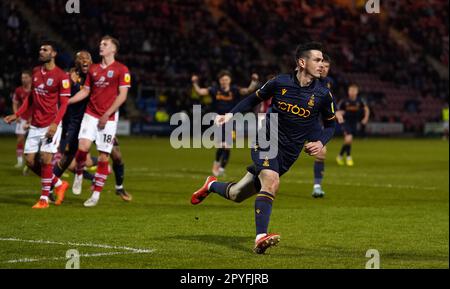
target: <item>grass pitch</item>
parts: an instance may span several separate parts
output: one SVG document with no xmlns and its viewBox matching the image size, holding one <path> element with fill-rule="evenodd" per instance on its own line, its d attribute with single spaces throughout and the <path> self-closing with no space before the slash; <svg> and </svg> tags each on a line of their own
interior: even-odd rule
<svg viewBox="0 0 450 289">
<path fill-rule="evenodd" d="M 21 171 L 13 168 L 15 161 L 15 141 L 13 137 L 0 137 L 0 268 L 66 268 L 66 250 L 75 248 L 81 253 L 80 268 L 365 268 L 367 249 L 379 250 L 381 268 L 449 268 L 449 142 L 438 140 L 405 140 L 383 139 L 356 140 L 353 147 L 354 167 L 338 167 L 334 160 L 343 140 L 336 138 L 328 146 L 329 153 L 323 186 L 327 196 L 323 199 L 312 199 L 313 159 L 303 153 L 295 165 L 281 180 L 280 190 L 274 203 L 269 231 L 280 233 L 282 239 L 279 246 L 268 250 L 266 255 L 255 255 L 252 251 L 254 236 L 253 198 L 238 205 L 213 194 L 203 203 L 197 206 L 190 205 L 190 194 L 199 187 L 210 172 L 215 150 L 195 149 L 172 150 L 168 139 L 121 138 L 121 147 L 126 165 L 125 187 L 135 197 L 131 203 L 126 203 L 114 194 L 114 176 L 110 175 L 98 206 L 94 208 L 84 208 L 81 203 L 89 197 L 89 183 L 85 181 L 82 196 L 74 196 L 69 189 L 64 204 L 59 207 L 52 206 L 46 210 L 32 210 L 31 206 L 39 199 L 40 179 L 33 175 L 22 176 Z M 249 150 L 236 148 L 232 153 L 225 180 L 238 180 L 245 172 L 245 168 L 250 162 Z"/>
</svg>

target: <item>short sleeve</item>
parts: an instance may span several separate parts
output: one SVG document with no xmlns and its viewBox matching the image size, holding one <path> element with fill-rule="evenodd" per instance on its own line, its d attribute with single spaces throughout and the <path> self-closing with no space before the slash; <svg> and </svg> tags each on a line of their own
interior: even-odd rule
<svg viewBox="0 0 450 289">
<path fill-rule="evenodd" d="M 119 78 L 120 76 L 119 83 L 119 87 L 131 87 L 131 76 L 129 71 L 127 67 L 125 66 L 123 66 L 121 70 L 120 68 L 120 73 Z"/>
<path fill-rule="evenodd" d="M 69 76 L 67 73 L 63 73 L 61 74 L 60 89 L 59 87 L 60 92 L 60 96 L 63 96 L 70 97 L 71 93 L 70 89 L 71 85 L 70 84 Z"/>
</svg>

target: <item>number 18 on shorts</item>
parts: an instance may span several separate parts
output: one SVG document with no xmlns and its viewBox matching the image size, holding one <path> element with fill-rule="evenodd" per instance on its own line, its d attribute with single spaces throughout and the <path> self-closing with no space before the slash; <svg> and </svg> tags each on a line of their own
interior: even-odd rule
<svg viewBox="0 0 450 289">
<path fill-rule="evenodd" d="M 117 127 L 117 122 L 118 118 L 116 114 L 115 120 L 108 120 L 105 126 L 102 130 L 98 128 L 99 119 L 90 115 L 85 113 L 81 125 L 80 132 L 78 138 L 81 139 L 87 139 L 91 141 L 95 141 L 98 151 L 106 152 L 107 153 L 111 153 L 113 146 L 113 141 L 116 133 Z"/>
</svg>

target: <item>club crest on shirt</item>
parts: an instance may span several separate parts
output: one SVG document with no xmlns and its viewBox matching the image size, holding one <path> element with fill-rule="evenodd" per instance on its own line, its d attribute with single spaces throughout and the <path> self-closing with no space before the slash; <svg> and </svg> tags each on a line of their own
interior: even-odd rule
<svg viewBox="0 0 450 289">
<path fill-rule="evenodd" d="M 47 86 L 51 86 L 53 83 L 53 78 L 49 78 L 46 83 Z"/>
<path fill-rule="evenodd" d="M 266 155 L 264 162 L 263 163 L 263 167 L 269 167 L 270 166 L 269 161 L 267 156 Z"/>
<path fill-rule="evenodd" d="M 114 71 L 113 70 L 109 70 L 107 73 L 107 77 L 110 78 L 112 78 L 114 74 Z"/>
<path fill-rule="evenodd" d="M 315 100 L 314 93 L 310 98 L 308 102 L 308 106 L 312 108 L 313 107 L 315 103 Z"/>
</svg>

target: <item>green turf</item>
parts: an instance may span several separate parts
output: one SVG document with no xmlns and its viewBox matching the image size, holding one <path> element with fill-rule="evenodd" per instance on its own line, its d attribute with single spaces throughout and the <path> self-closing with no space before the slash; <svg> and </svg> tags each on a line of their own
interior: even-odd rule
<svg viewBox="0 0 450 289">
<path fill-rule="evenodd" d="M 199 187 L 209 173 L 214 155 L 214 150 L 192 149 L 175 150 L 170 147 L 168 139 L 121 138 L 121 146 L 126 164 L 126 187 L 135 197 L 131 203 L 124 202 L 113 193 L 114 178 L 111 174 L 98 206 L 94 208 L 83 208 L 82 203 L 89 195 L 87 181 L 82 196 L 75 196 L 68 192 L 65 203 L 60 207 L 53 206 L 46 210 L 32 210 L 31 206 L 37 201 L 40 187 L 39 179 L 32 175 L 24 177 L 19 171 L 12 168 L 15 162 L 14 138 L 1 137 L 0 142 L 0 268 L 65 268 L 65 256 L 67 249 L 78 249 L 81 254 L 124 252 L 125 250 L 75 245 L 85 243 L 155 250 L 144 253 L 81 257 L 81 268 L 364 268 L 368 259 L 365 255 L 368 249 L 377 249 L 380 253 L 381 268 L 449 268 L 449 165 L 448 142 L 437 140 L 392 140 L 380 139 L 356 140 L 353 149 L 355 167 L 338 167 L 334 160 L 342 140 L 338 138 L 330 142 L 324 187 L 327 196 L 323 199 L 312 199 L 313 158 L 304 155 L 281 180 L 280 190 L 274 204 L 270 230 L 282 234 L 281 243 L 262 256 L 253 254 L 254 229 L 253 198 L 237 205 L 214 194 L 199 206 L 192 206 L 189 202 L 191 193 Z M 242 176 L 250 160 L 248 150 L 232 150 L 226 179 L 237 180 Z M 4 240 L 13 237 L 20 240 L 44 240 L 58 242 L 49 244 Z M 26 258 L 40 261 L 8 263 L 6 261 Z"/>
</svg>

